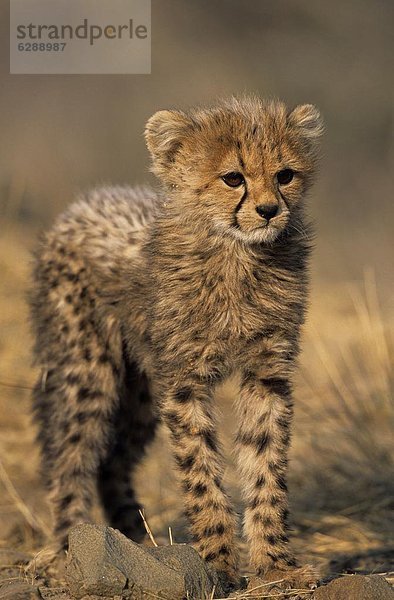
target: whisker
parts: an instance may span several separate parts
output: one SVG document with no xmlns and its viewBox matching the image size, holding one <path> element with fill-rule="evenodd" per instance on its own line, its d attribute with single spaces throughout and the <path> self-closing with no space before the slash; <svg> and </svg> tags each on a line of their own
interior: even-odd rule
<svg viewBox="0 0 394 600">
<path fill-rule="evenodd" d="M 290 224 L 289 227 L 293 229 L 298 233 L 304 238 L 308 240 L 309 240 L 309 237 L 306 230 L 301 227 L 301 228 L 296 227 L 294 224 Z"/>
</svg>

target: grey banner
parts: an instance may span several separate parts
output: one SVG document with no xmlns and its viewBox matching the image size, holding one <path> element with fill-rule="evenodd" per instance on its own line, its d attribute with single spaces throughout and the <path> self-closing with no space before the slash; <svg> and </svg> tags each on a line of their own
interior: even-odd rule
<svg viewBox="0 0 394 600">
<path fill-rule="evenodd" d="M 78 0 L 10 0 L 10 73 L 15 74 L 148 74 L 151 69 L 151 0 Z"/>
</svg>

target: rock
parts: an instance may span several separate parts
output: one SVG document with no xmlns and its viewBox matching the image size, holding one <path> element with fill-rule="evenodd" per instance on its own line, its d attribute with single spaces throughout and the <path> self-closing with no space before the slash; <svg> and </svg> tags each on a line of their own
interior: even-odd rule
<svg viewBox="0 0 394 600">
<path fill-rule="evenodd" d="M 360 575 L 353 575 L 351 576 L 345 576 L 338 579 L 334 580 L 327 585 L 317 589 L 313 597 L 314 600 L 394 600 L 394 591 L 385 579 L 378 575 L 370 575 L 366 576 Z"/>
<path fill-rule="evenodd" d="M 185 544 L 175 544 L 173 545 L 147 549 L 147 551 L 160 561 L 176 571 L 183 574 L 185 578 L 185 587 L 190 598 L 196 598 L 198 599 L 206 597 L 213 598 L 223 597 L 225 592 L 216 572 L 206 563 L 201 558 L 194 548 Z M 213 589 L 215 594 L 212 596 Z"/>
<path fill-rule="evenodd" d="M 0 596 L 1 600 L 41 600 L 41 597 L 36 586 L 35 586 L 23 581 L 10 581 L 0 585 Z"/>
<path fill-rule="evenodd" d="M 203 589 L 206 595 L 212 594 L 213 586 L 217 586 L 214 597 L 218 597 L 217 593 L 221 591 L 217 577 L 202 560 L 194 549 L 189 546 L 181 545 L 147 549 L 133 542 L 117 531 L 109 527 L 81 524 L 72 529 L 69 536 L 69 550 L 66 568 L 66 581 L 72 595 L 78 600 L 88 596 L 109 597 L 129 597 L 134 599 L 169 598 L 173 600 L 181 600 L 187 596 L 201 598 Z"/>
<path fill-rule="evenodd" d="M 72 600 L 71 596 L 66 588 L 51 588 L 40 586 L 39 591 L 43 600 Z"/>
<path fill-rule="evenodd" d="M 30 561 L 31 557 L 25 553 L 7 548 L 0 549 L 0 596 L 1 600 L 36 600 L 41 599 L 38 590 L 39 583 L 35 581 L 35 585 L 31 584 L 24 576 L 23 567 Z"/>
</svg>

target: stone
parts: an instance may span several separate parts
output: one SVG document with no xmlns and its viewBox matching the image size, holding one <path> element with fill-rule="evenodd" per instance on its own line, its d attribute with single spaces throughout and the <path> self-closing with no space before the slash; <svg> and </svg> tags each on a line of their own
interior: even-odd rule
<svg viewBox="0 0 394 600">
<path fill-rule="evenodd" d="M 41 597 L 36 586 L 35 586 L 23 581 L 10 581 L 0 585 L 0 596 L 1 600 L 41 600 Z"/>
<path fill-rule="evenodd" d="M 217 575 L 209 568 L 192 547 L 185 545 L 177 545 L 154 548 L 145 548 L 131 541 L 118 531 L 109 527 L 86 524 L 82 524 L 71 529 L 69 537 L 69 549 L 66 567 L 66 581 L 72 595 L 77 600 L 91 596 L 111 598 L 115 597 L 135 599 L 170 598 L 174 600 L 182 600 L 186 597 L 202 599 L 204 593 L 207 597 L 219 597 L 222 592 Z"/>
<path fill-rule="evenodd" d="M 43 600 L 72 600 L 69 591 L 65 588 L 51 588 L 40 586 L 39 591 Z"/>
<path fill-rule="evenodd" d="M 349 575 L 333 580 L 328 585 L 318 588 L 313 595 L 313 600 L 394 600 L 394 591 L 388 583 L 382 576 L 376 575 Z"/>
<path fill-rule="evenodd" d="M 163 546 L 155 548 L 149 548 L 148 552 L 154 556 L 161 562 L 183 574 L 185 578 L 185 588 L 190 598 L 195 598 L 199 599 L 204 597 L 213 598 L 223 597 L 225 592 L 217 574 L 206 562 L 202 560 L 197 551 L 191 546 L 184 544 L 174 544 L 169 546 Z"/>
</svg>

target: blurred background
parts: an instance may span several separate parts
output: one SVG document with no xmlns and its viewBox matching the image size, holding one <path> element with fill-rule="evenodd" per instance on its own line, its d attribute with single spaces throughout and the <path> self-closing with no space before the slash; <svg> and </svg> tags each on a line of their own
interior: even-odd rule
<svg viewBox="0 0 394 600">
<path fill-rule="evenodd" d="M 29 391 L 36 373 L 30 365 L 30 341 L 24 296 L 29 280 L 29 255 L 37 236 L 72 199 L 77 190 L 101 183 L 129 183 L 154 182 L 148 170 L 148 156 L 142 135 L 146 119 L 158 109 L 213 103 L 218 97 L 251 92 L 264 97 L 280 97 L 290 106 L 312 102 L 320 108 L 326 124 L 320 177 L 309 199 L 310 212 L 316 223 L 317 237 L 312 269 L 311 309 L 304 335 L 304 349 L 296 389 L 297 405 L 290 477 L 294 524 L 294 542 L 300 554 L 324 566 L 327 573 L 345 569 L 390 572 L 394 472 L 392 430 L 394 412 L 392 403 L 393 247 L 392 241 L 394 206 L 390 173 L 394 156 L 393 119 L 392 37 L 394 5 L 390 0 L 334 0 L 326 3 L 307 0 L 152 0 L 152 74 L 131 76 L 35 76 L 9 75 L 8 2 L 1 0 L 0 189 L 0 533 L 2 544 L 36 548 L 49 521 L 37 474 L 37 451 L 29 415 Z M 161 536 L 170 524 L 182 540 L 185 531 L 168 454 L 152 449 L 140 480 L 151 528 Z M 235 381 L 218 395 L 225 414 L 224 438 L 228 439 L 231 428 L 230 400 L 236 389 Z M 229 468 L 228 482 L 237 494 Z"/>
</svg>

